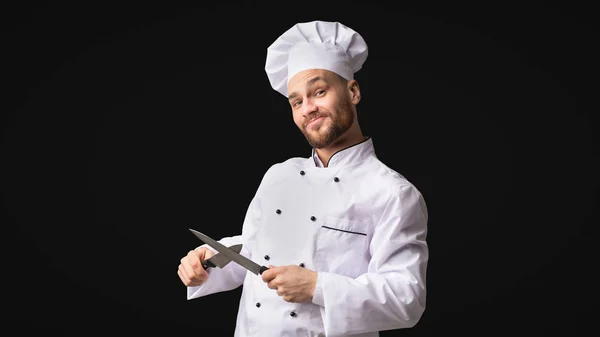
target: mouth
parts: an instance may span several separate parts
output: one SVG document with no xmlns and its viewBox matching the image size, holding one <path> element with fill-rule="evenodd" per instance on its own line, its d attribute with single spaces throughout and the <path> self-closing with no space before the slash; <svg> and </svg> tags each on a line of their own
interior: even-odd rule
<svg viewBox="0 0 600 337">
<path fill-rule="evenodd" d="M 318 116 L 320 117 L 315 118 L 306 124 L 305 128 L 308 128 L 315 125 L 325 117 L 322 116 Z"/>
</svg>

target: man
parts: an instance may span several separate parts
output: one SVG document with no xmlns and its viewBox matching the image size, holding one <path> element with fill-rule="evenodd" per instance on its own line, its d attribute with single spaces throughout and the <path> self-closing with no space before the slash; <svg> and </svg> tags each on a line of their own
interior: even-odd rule
<svg viewBox="0 0 600 337">
<path fill-rule="evenodd" d="M 367 44 L 357 32 L 337 22 L 314 21 L 295 25 L 276 40 L 267 50 L 266 71 L 272 87 L 288 99 L 295 123 L 313 148 L 311 158 L 292 158 L 269 168 L 248 208 L 240 235 L 220 239 L 223 245 L 244 244 L 240 254 L 270 268 L 259 276 L 232 262 L 222 268 L 204 270 L 200 262 L 214 255 L 216 251 L 204 244 L 183 257 L 177 273 L 187 288 L 188 300 L 243 286 L 234 336 L 379 336 L 378 331 L 413 327 L 424 313 L 426 298 L 426 272 L 429 254 L 426 240 L 428 215 L 425 203 L 419 191 L 401 175 L 380 162 L 375 154 L 372 139 L 363 135 L 358 122 L 356 107 L 362 96 L 354 76 L 367 58 Z"/>
</svg>

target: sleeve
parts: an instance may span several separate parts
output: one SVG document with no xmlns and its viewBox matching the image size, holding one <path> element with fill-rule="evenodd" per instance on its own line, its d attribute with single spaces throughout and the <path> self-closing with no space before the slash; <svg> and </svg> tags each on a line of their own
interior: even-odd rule
<svg viewBox="0 0 600 337">
<path fill-rule="evenodd" d="M 234 262 L 231 262 L 223 268 L 212 268 L 208 269 L 209 276 L 205 283 L 200 286 L 187 287 L 187 298 L 189 300 L 220 292 L 228 291 L 236 288 L 242 285 L 247 272 L 246 269 Z M 224 245 L 229 246 L 237 244 L 243 244 L 240 253 L 251 260 L 251 247 L 259 219 L 259 215 L 258 198 L 255 196 L 251 202 L 246 213 L 242 229 L 242 235 L 222 238 L 218 241 Z M 206 247 L 215 252 L 215 250 L 207 245 L 203 245 L 199 247 Z"/>
<path fill-rule="evenodd" d="M 234 262 L 231 262 L 223 268 L 210 268 L 208 271 L 209 276 L 205 283 L 200 286 L 187 287 L 187 299 L 190 300 L 216 293 L 232 290 L 242 285 L 248 270 Z M 238 244 L 242 244 L 242 248 L 240 254 L 252 260 L 251 253 L 261 216 L 260 197 L 263 189 L 276 166 L 276 164 L 267 170 L 259 186 L 255 195 L 251 201 L 245 215 L 242 227 L 242 234 L 235 236 L 222 238 L 219 242 L 227 246 Z M 207 245 L 202 245 L 212 250 L 217 252 Z"/>
<path fill-rule="evenodd" d="M 428 246 L 426 240 L 428 215 L 425 201 L 417 189 L 412 184 L 398 187 L 397 193 L 393 194 L 386 206 L 381 219 L 374 231 L 369 247 L 371 257 L 367 272 L 354 279 L 346 276 L 327 272 L 319 272 L 313 302 L 320 306 L 326 335 L 332 337 L 370 332 L 414 327 L 420 319 L 425 309 L 426 299 L 426 272 L 429 255 Z"/>
</svg>

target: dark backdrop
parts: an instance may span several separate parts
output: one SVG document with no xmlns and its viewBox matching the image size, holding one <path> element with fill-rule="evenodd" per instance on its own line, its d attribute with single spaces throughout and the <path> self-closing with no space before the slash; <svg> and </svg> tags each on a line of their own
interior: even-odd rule
<svg viewBox="0 0 600 337">
<path fill-rule="evenodd" d="M 594 269 L 592 223 L 597 219 L 595 197 L 598 192 L 596 130 L 597 114 L 597 24 L 589 8 L 460 6 L 398 7 L 343 2 L 254 5 L 172 5 L 156 4 L 6 6 L 3 11 L 3 76 L 5 100 L 1 123 L 3 325 L 23 331 L 57 331 L 63 334 L 88 335 L 95 332 L 182 333 L 232 336 L 240 289 L 190 301 L 176 273 L 179 259 L 200 242 L 187 230 L 194 227 L 214 237 L 237 234 L 248 204 L 266 168 L 289 157 L 309 155 L 310 149 L 294 125 L 285 99 L 271 89 L 263 69 L 267 46 L 297 21 L 338 20 L 360 32 L 369 44 L 371 54 L 357 77 L 364 93 L 358 114 L 365 133 L 373 137 L 378 157 L 412 181 L 424 193 L 430 212 L 429 234 L 428 307 L 420 323 L 411 330 L 387 332 L 381 336 L 487 335 L 512 333 L 575 336 L 595 318 L 591 274 Z"/>
</svg>

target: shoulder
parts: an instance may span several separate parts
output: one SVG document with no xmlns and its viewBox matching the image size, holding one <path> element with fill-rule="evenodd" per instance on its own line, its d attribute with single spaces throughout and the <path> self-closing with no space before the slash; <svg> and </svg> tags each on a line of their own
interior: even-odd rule
<svg viewBox="0 0 600 337">
<path fill-rule="evenodd" d="M 390 198 L 405 196 L 411 196 L 422 200 L 422 195 L 418 188 L 408 179 L 402 174 L 396 170 L 390 167 L 376 158 L 374 158 L 369 165 L 372 173 L 369 178 L 374 186 L 381 186 L 382 190 L 382 193 L 386 193 Z"/>
<path fill-rule="evenodd" d="M 297 157 L 293 157 L 281 162 L 275 163 L 268 168 L 263 177 L 261 184 L 264 187 L 270 185 L 276 184 L 284 180 L 292 174 L 295 174 L 303 168 L 306 164 L 307 158 Z"/>
<path fill-rule="evenodd" d="M 398 171 L 392 168 L 384 163 L 378 158 L 374 157 L 374 158 L 368 161 L 367 165 L 365 165 L 365 169 L 368 173 L 369 171 L 368 178 L 373 183 L 379 186 L 382 186 L 391 191 L 400 189 L 404 187 L 411 186 L 411 182 L 403 175 Z"/>
</svg>

